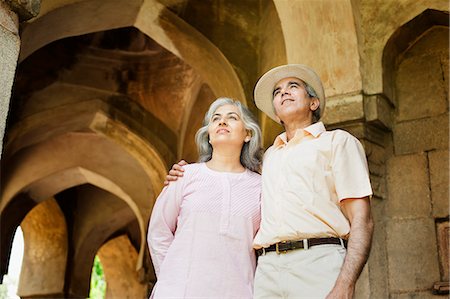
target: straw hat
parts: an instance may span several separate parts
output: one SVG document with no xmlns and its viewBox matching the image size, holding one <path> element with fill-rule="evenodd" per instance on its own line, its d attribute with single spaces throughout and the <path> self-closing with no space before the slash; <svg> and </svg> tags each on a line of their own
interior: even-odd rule
<svg viewBox="0 0 450 299">
<path fill-rule="evenodd" d="M 305 65 L 299 64 L 290 64 L 276 67 L 265 73 L 257 82 L 254 91 L 254 100 L 257 107 L 272 119 L 279 123 L 276 117 L 272 102 L 273 100 L 273 91 L 276 83 L 284 78 L 295 77 L 310 85 L 316 93 L 320 101 L 320 116 L 323 115 L 325 108 L 325 96 L 321 80 L 317 74 L 312 69 Z"/>
</svg>

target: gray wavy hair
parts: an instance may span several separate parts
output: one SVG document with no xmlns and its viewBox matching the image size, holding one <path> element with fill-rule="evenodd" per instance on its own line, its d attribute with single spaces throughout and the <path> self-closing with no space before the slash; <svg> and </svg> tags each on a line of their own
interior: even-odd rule
<svg viewBox="0 0 450 299">
<path fill-rule="evenodd" d="M 206 162 L 211 160 L 213 149 L 209 141 L 208 127 L 212 116 L 219 107 L 226 105 L 233 105 L 237 107 L 242 121 L 246 130 L 250 131 L 251 137 L 250 142 L 245 142 L 241 151 L 240 161 L 243 166 L 254 172 L 260 172 L 262 161 L 261 131 L 259 125 L 250 111 L 238 101 L 232 99 L 230 98 L 222 97 L 215 100 L 210 106 L 204 118 L 203 125 L 197 132 L 195 137 L 199 155 L 199 162 Z"/>
</svg>

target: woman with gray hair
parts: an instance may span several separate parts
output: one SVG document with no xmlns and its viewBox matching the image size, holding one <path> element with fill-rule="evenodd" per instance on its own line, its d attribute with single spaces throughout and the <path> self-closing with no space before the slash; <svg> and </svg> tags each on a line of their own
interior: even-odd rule
<svg viewBox="0 0 450 299">
<path fill-rule="evenodd" d="M 199 152 L 199 162 L 184 166 L 184 176 L 164 188 L 157 200 L 151 216 L 148 234 L 148 243 L 157 278 L 157 282 L 152 293 L 152 298 L 252 298 L 256 259 L 252 244 L 260 223 L 260 205 L 261 183 L 259 172 L 261 167 L 262 152 L 261 143 L 261 131 L 248 109 L 239 102 L 228 98 L 220 98 L 213 102 L 205 116 L 203 127 L 197 131 L 196 140 Z"/>
</svg>

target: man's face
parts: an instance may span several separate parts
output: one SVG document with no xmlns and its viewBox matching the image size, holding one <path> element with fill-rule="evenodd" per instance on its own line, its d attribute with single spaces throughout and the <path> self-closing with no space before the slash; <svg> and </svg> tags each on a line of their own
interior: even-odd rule
<svg viewBox="0 0 450 299">
<path fill-rule="evenodd" d="M 285 123 L 291 120 L 296 120 L 311 119 L 313 110 L 317 109 L 319 103 L 318 99 L 310 98 L 307 93 L 304 82 L 297 78 L 293 77 L 288 77 L 277 82 L 274 88 L 273 95 L 273 105 L 278 118 Z M 316 104 L 314 100 L 317 100 Z"/>
</svg>

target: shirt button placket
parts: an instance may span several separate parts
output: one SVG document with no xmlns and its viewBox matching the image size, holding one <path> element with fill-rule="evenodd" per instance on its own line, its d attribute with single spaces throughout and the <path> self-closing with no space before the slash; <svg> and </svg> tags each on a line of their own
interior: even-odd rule
<svg viewBox="0 0 450 299">
<path fill-rule="evenodd" d="M 228 231 L 229 226 L 230 210 L 230 205 L 231 197 L 230 199 L 231 188 L 229 179 L 225 176 L 221 177 L 221 183 L 223 191 L 223 193 L 221 201 L 221 205 L 220 226 L 220 233 L 225 235 Z"/>
</svg>

